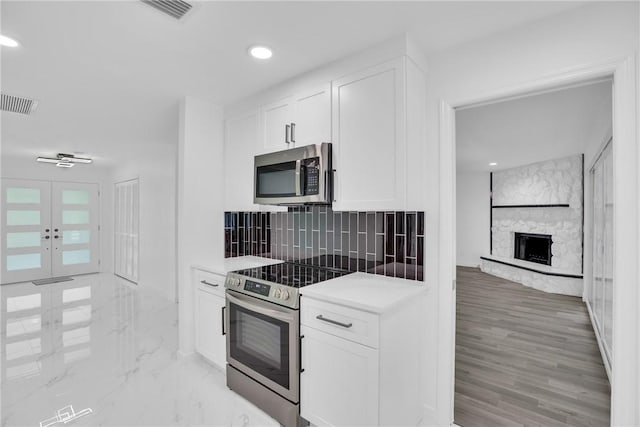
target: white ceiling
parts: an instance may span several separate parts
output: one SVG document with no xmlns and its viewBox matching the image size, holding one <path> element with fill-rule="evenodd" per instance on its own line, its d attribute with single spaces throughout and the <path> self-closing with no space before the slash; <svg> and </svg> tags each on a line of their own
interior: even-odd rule
<svg viewBox="0 0 640 427">
<path fill-rule="evenodd" d="M 427 54 L 580 6 L 585 2 L 534 1 L 492 2 L 263 2 L 198 2 L 182 21 L 177 21 L 137 1 L 1 1 L 1 33 L 18 39 L 21 45 L 18 49 L 2 48 L 2 92 L 31 97 L 41 102 L 32 117 L 2 112 L 2 154 L 53 154 L 57 152 L 83 152 L 106 161 L 131 144 L 176 144 L 178 129 L 178 101 L 184 95 L 200 96 L 224 105 L 321 65 L 405 32 L 411 33 Z M 247 46 L 262 42 L 274 48 L 274 56 L 269 62 L 259 62 L 246 55 Z"/>
<path fill-rule="evenodd" d="M 499 170 L 577 154 L 585 152 L 590 144 L 599 143 L 611 124 L 612 110 L 612 81 L 602 81 L 595 83 L 477 107 L 462 109 L 456 112 L 456 150 L 458 171 L 486 171 Z M 498 166 L 490 167 L 489 162 L 497 162 Z"/>
</svg>

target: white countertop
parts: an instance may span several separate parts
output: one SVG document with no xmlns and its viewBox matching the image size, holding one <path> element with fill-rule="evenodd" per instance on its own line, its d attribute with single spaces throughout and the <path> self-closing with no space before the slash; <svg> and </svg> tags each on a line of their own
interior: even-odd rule
<svg viewBox="0 0 640 427">
<path fill-rule="evenodd" d="M 230 271 L 245 269 L 281 263 L 283 262 L 282 260 L 253 256 L 243 256 L 239 257 L 225 258 L 219 265 L 194 265 L 191 267 L 213 273 L 225 275 Z"/>
<path fill-rule="evenodd" d="M 303 297 L 311 298 L 338 304 L 374 313 L 381 314 L 389 311 L 406 300 L 416 297 L 427 290 L 427 285 L 423 282 L 358 272 L 301 288 L 301 293 Z"/>
</svg>

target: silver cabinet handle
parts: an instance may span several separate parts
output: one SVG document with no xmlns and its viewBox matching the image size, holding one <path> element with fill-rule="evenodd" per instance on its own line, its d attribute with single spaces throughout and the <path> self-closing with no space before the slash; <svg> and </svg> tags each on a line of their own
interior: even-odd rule
<svg viewBox="0 0 640 427">
<path fill-rule="evenodd" d="M 214 287 L 218 287 L 219 285 L 220 284 L 212 283 L 211 283 L 205 280 L 201 280 L 200 283 Z"/>
<path fill-rule="evenodd" d="M 292 122 L 291 124 L 290 133 L 290 141 L 293 143 L 295 143 L 295 128 L 296 124 Z"/>
<path fill-rule="evenodd" d="M 289 139 L 290 130 L 291 128 L 289 124 L 286 124 L 285 127 L 285 143 L 288 144 L 290 143 L 290 137 Z"/>
<path fill-rule="evenodd" d="M 351 323 L 347 323 L 349 324 L 344 323 L 334 320 L 326 318 L 321 315 L 317 315 L 319 316 L 316 316 L 316 319 L 329 323 L 343 327 L 348 328 L 350 328 L 354 325 Z"/>
</svg>

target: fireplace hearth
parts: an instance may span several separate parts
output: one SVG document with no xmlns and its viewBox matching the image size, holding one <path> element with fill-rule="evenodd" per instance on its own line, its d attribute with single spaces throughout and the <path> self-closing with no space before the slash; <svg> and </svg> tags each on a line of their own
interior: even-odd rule
<svg viewBox="0 0 640 427">
<path fill-rule="evenodd" d="M 551 266 L 551 260 L 552 256 L 551 251 L 552 240 L 551 235 L 514 232 L 514 258 Z"/>
</svg>

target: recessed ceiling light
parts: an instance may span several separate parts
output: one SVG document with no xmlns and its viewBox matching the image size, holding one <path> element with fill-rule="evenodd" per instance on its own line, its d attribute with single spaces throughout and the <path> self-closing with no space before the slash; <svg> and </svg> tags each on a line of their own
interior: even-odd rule
<svg viewBox="0 0 640 427">
<path fill-rule="evenodd" d="M 5 46 L 12 47 L 16 47 L 19 45 L 17 41 L 13 39 L 3 35 L 0 35 L 0 45 Z"/>
<path fill-rule="evenodd" d="M 253 46 L 249 48 L 249 52 L 252 57 L 259 59 L 267 59 L 271 58 L 273 53 L 272 52 L 268 47 L 262 46 Z"/>
<path fill-rule="evenodd" d="M 498 164 L 495 162 L 491 162 L 490 161 L 489 166 L 495 166 Z"/>
</svg>

